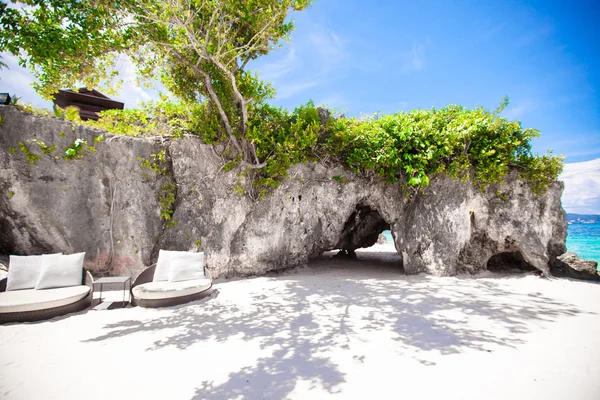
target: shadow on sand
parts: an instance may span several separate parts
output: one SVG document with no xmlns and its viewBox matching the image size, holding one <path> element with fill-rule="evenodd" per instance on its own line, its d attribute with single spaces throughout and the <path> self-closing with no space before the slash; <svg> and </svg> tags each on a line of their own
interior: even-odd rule
<svg viewBox="0 0 600 400">
<path fill-rule="evenodd" d="M 311 382 L 335 393 L 345 378 L 337 364 L 325 355 L 333 349 L 348 350 L 366 334 L 381 331 L 391 332 L 400 352 L 404 350 L 425 365 L 433 365 L 427 358 L 427 352 L 434 350 L 443 354 L 459 353 L 466 350 L 489 351 L 498 346 L 514 346 L 524 342 L 531 323 L 550 323 L 559 317 L 576 315 L 582 312 L 570 305 L 537 293 L 516 293 L 503 283 L 504 279 L 436 278 L 425 276 L 405 276 L 394 256 L 384 257 L 385 261 L 371 262 L 378 257 L 361 255 L 370 262 L 338 261 L 327 257 L 318 259 L 307 268 L 268 278 L 252 278 L 278 282 L 261 293 L 249 293 L 245 304 L 237 306 L 221 301 L 228 289 L 227 281 L 218 285 L 219 297 L 171 308 L 172 314 L 159 318 L 140 321 L 130 320 L 105 326 L 102 334 L 86 341 L 103 341 L 144 332 L 158 332 L 168 328 L 148 351 L 173 346 L 183 350 L 207 340 L 225 341 L 232 336 L 243 334 L 243 340 L 259 340 L 263 349 L 272 346 L 275 350 L 267 357 L 257 359 L 255 364 L 230 374 L 228 380 L 220 384 L 202 380 L 193 399 L 268 398 L 284 398 L 292 391 L 299 380 Z M 471 324 L 472 320 L 484 320 L 486 324 Z M 360 362 L 366 355 L 358 354 L 353 357 Z M 487 329 L 492 324 L 496 329 Z"/>
</svg>

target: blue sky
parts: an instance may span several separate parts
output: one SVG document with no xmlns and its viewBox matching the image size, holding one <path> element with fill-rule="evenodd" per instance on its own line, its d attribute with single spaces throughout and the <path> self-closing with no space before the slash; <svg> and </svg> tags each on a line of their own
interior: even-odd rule
<svg viewBox="0 0 600 400">
<path fill-rule="evenodd" d="M 317 0 L 309 10 L 291 15 L 297 25 L 290 41 L 268 55 L 249 64 L 262 78 L 272 82 L 278 93 L 274 103 L 291 109 L 310 100 L 339 109 L 349 116 L 459 104 L 469 107 L 480 105 L 494 110 L 506 94 L 512 103 L 502 114 L 509 118 L 520 120 L 524 126 L 538 128 L 543 136 L 534 142 L 534 150 L 544 152 L 549 148 L 566 156 L 569 163 L 600 159 L 600 1 L 467 1 Z M 34 104 L 45 105 L 28 86 L 32 82 L 31 75 L 15 66 L 13 57 L 4 56 L 12 70 L 1 70 L 0 91 L 15 92 Z M 132 84 L 134 72 L 125 62 L 121 71 L 127 82 L 119 96 L 129 107 L 154 95 Z M 593 208 L 600 211 L 600 193 Z"/>
<path fill-rule="evenodd" d="M 449 104 L 459 104 L 471 107 L 478 105 L 494 109 L 506 94 L 512 102 L 503 115 L 522 121 L 524 126 L 538 128 L 543 136 L 534 142 L 534 150 L 542 152 L 551 148 L 567 157 L 567 162 L 585 161 L 600 157 L 600 3 L 596 1 L 455 1 L 317 0 L 307 11 L 292 14 L 297 27 L 289 42 L 270 54 L 251 63 L 248 68 L 258 71 L 261 77 L 273 83 L 278 93 L 273 103 L 293 109 L 311 99 L 355 116 L 377 112 L 389 113 L 417 108 L 442 107 Z M 1 71 L 0 91 L 15 92 L 34 104 L 45 105 L 28 86 L 32 80 L 25 70 L 18 71 L 13 58 L 5 56 L 12 71 Z M 153 97 L 153 94 L 127 83 L 119 96 L 130 106 Z M 134 71 L 125 64 L 122 71 L 126 79 L 133 81 Z"/>
<path fill-rule="evenodd" d="M 567 157 L 568 162 L 584 161 L 600 157 L 600 3 L 591 1 L 554 2 L 482 1 L 379 1 L 317 0 L 309 10 L 294 14 L 296 29 L 289 44 L 250 65 L 278 89 L 276 104 L 292 108 L 310 99 L 345 110 L 347 115 L 357 116 L 377 112 L 388 113 L 416 108 L 442 107 L 449 104 L 459 104 L 471 107 L 478 105 L 495 109 L 505 94 L 512 102 L 503 115 L 522 121 L 523 126 L 541 129 L 542 137 L 536 141 L 534 149 L 541 152 L 551 148 Z"/>
</svg>

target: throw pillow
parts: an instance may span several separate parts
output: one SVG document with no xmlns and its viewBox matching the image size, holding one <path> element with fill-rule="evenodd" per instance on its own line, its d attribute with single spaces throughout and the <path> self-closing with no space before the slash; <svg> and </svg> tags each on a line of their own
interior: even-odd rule
<svg viewBox="0 0 600 400">
<path fill-rule="evenodd" d="M 159 250 L 159 254 L 153 278 L 154 282 L 164 281 L 168 281 L 169 277 L 169 264 L 170 256 L 173 251 Z"/>
<path fill-rule="evenodd" d="M 204 278 L 204 252 L 199 253 L 189 253 L 172 255 L 170 262 L 169 281 L 174 282 L 198 279 Z"/>
<path fill-rule="evenodd" d="M 35 290 L 64 287 L 77 286 L 82 285 L 82 271 L 85 253 L 77 253 L 70 255 L 62 255 L 57 258 L 45 258 L 42 263 L 42 267 L 38 281 Z"/>
<path fill-rule="evenodd" d="M 9 291 L 15 290 L 34 289 L 38 281 L 42 266 L 42 260 L 51 257 L 59 256 L 62 252 L 57 254 L 29 256 L 22 256 L 10 255 L 9 260 L 9 265 L 7 279 L 7 285 L 6 290 Z"/>
</svg>

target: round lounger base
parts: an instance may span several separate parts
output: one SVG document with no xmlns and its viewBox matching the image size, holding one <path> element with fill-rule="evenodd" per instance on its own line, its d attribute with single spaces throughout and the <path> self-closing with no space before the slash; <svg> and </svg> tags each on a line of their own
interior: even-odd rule
<svg viewBox="0 0 600 400">
<path fill-rule="evenodd" d="M 131 288 L 131 293 L 132 305 L 136 306 L 152 308 L 165 307 L 178 305 L 198 300 L 210 295 L 212 292 L 212 285 L 207 289 L 201 292 L 183 296 L 160 299 L 144 299 L 136 298 L 133 294 L 133 288 L 144 283 L 152 282 L 156 266 L 156 264 L 154 264 L 141 271 L 133 281 Z M 205 267 L 204 271 L 206 277 L 212 280 L 211 272 Z"/>
<path fill-rule="evenodd" d="M 144 299 L 136 298 L 132 296 L 132 305 L 137 306 L 149 308 L 153 308 L 174 306 L 198 300 L 208 296 L 212 293 L 212 284 L 211 287 L 201 292 L 190 295 L 169 298 L 159 299 Z"/>
<path fill-rule="evenodd" d="M 20 322 L 33 322 L 45 320 L 85 310 L 91 306 L 93 293 L 90 290 L 90 294 L 77 302 L 58 307 L 24 312 L 0 313 L 0 324 Z"/>
<path fill-rule="evenodd" d="M 61 316 L 72 313 L 83 311 L 91 306 L 93 298 L 93 277 L 89 272 L 84 269 L 82 270 L 83 280 L 83 284 L 89 286 L 90 288 L 89 294 L 83 298 L 73 303 L 57 307 L 31 311 L 4 313 L 0 313 L 0 324 L 20 322 L 33 322 L 45 320 Z M 0 281 L 0 292 L 6 291 L 7 282 L 7 278 Z"/>
</svg>

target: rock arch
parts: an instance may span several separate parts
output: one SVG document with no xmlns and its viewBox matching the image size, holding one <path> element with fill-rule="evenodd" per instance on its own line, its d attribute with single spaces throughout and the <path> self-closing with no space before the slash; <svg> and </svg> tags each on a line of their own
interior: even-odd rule
<svg viewBox="0 0 600 400">
<path fill-rule="evenodd" d="M 379 212 L 375 209 L 365 204 L 359 203 L 347 220 L 341 233 L 339 241 L 335 246 L 336 249 L 344 250 L 349 253 L 353 253 L 356 249 L 370 247 L 376 243 L 380 234 L 384 231 L 390 229 L 390 224 L 386 222 Z"/>
</svg>

